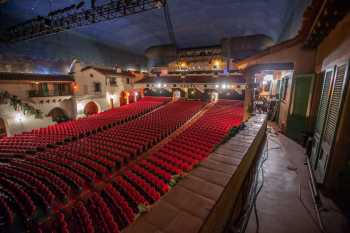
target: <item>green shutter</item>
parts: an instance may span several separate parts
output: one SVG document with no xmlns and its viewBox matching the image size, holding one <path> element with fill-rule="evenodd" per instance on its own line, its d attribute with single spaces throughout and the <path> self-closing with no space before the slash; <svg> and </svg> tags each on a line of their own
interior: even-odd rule
<svg viewBox="0 0 350 233">
<path fill-rule="evenodd" d="M 328 105 L 330 93 L 331 84 L 333 73 L 333 72 L 334 71 L 330 70 L 326 72 L 325 75 L 323 82 L 323 86 L 321 96 L 318 113 L 317 118 L 315 131 L 320 134 L 322 133 L 324 124 L 325 122 Z"/>
<path fill-rule="evenodd" d="M 330 102 L 329 109 L 327 116 L 327 122 L 324 135 L 324 139 L 328 144 L 332 144 L 333 140 L 336 130 L 338 119 L 339 113 L 341 106 L 342 98 L 344 89 L 345 75 L 347 67 L 347 63 L 338 67 L 334 83 L 333 90 Z"/>
</svg>

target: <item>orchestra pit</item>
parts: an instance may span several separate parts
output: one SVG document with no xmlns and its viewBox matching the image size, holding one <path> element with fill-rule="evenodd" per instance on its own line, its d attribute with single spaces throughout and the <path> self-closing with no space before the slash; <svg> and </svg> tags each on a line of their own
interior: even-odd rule
<svg viewBox="0 0 350 233">
<path fill-rule="evenodd" d="M 0 233 L 348 233 L 350 216 L 350 51 L 350 1 L 342 0 L 83 0 L 0 0 Z"/>
</svg>

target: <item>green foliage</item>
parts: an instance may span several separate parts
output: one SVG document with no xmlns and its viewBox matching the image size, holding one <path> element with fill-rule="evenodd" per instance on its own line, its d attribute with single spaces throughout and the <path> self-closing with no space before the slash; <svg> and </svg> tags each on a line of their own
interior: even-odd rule
<svg viewBox="0 0 350 233">
<path fill-rule="evenodd" d="M 145 212 L 148 212 L 149 208 L 149 207 L 143 204 L 139 204 L 138 207 L 138 209 L 140 213 L 141 214 Z"/>
<path fill-rule="evenodd" d="M 171 180 L 169 184 L 170 188 L 172 188 L 181 180 L 186 176 L 189 174 L 185 172 L 181 172 L 180 174 L 174 175 L 173 175 Z"/>
<path fill-rule="evenodd" d="M 40 119 L 43 118 L 42 113 L 40 110 L 36 109 L 32 106 L 26 103 L 22 103 L 22 101 L 16 96 L 12 96 L 6 91 L 0 91 L 0 103 L 8 103 L 13 107 L 15 111 L 21 110 L 22 111 L 24 115 L 30 115 L 34 116 L 36 119 Z"/>
<path fill-rule="evenodd" d="M 225 143 L 237 134 L 240 130 L 244 128 L 244 124 L 242 122 L 239 126 L 231 128 L 221 143 L 216 146 L 216 148 L 220 146 L 220 145 Z"/>
</svg>

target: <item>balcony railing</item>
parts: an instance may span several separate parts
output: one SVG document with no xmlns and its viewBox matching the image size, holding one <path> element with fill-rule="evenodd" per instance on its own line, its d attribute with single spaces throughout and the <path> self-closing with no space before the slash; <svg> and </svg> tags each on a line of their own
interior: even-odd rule
<svg viewBox="0 0 350 233">
<path fill-rule="evenodd" d="M 46 91 L 45 91 L 32 90 L 28 91 L 28 96 L 31 97 L 47 97 L 64 96 L 70 96 L 74 94 L 72 93 L 74 92 L 65 90 L 65 91 L 60 90 Z"/>
</svg>

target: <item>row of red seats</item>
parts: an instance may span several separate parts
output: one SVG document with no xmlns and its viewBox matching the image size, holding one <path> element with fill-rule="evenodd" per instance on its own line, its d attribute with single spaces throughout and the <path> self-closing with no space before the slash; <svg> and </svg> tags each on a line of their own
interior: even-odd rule
<svg viewBox="0 0 350 233">
<path fill-rule="evenodd" d="M 193 166 L 209 155 L 213 150 L 224 138 L 232 127 L 236 127 L 241 123 L 243 116 L 243 107 L 241 102 L 231 101 L 220 101 L 192 125 L 173 139 L 159 148 L 151 154 L 146 157 L 126 165 L 120 175 L 116 176 L 112 182 L 99 193 L 94 193 L 92 197 L 96 198 L 95 206 L 89 207 L 89 200 L 83 204 L 79 203 L 78 206 L 84 205 L 83 212 L 79 216 L 86 216 L 84 220 L 71 220 L 73 219 L 79 219 L 73 215 L 67 223 L 70 232 L 100 232 L 100 228 L 105 230 L 102 232 L 117 232 L 127 227 L 142 210 L 142 206 L 146 206 L 155 202 L 165 193 L 169 191 L 170 187 L 175 182 L 176 176 L 180 175 L 185 171 L 190 171 Z M 103 217 L 100 213 L 99 219 L 97 218 L 98 208 L 106 208 L 107 215 L 112 214 L 113 219 L 107 218 L 101 222 Z M 79 224 L 76 222 L 89 222 L 89 224 Z M 106 227 L 107 221 L 113 229 Z M 52 224 L 49 229 L 55 228 Z M 99 228 L 93 228 L 97 224 Z M 118 230 L 113 228 L 118 226 Z M 90 212 L 94 209 L 94 213 Z M 89 212 L 89 215 L 84 212 Z"/>
<path fill-rule="evenodd" d="M 45 211 L 47 213 L 52 210 L 56 211 L 64 203 L 68 201 L 75 195 L 88 188 L 94 188 L 96 179 L 106 179 L 116 171 L 145 151 L 151 146 L 168 135 L 185 122 L 203 107 L 204 103 L 197 101 L 178 101 L 128 123 L 114 127 L 87 137 L 53 148 L 27 156 L 20 160 L 11 160 L 8 165 L 0 165 L 0 176 L 4 177 L 0 182 L 0 194 L 9 193 L 4 199 L 12 212 L 21 215 L 18 209 L 24 214 L 26 219 L 31 220 L 37 217 L 37 213 Z M 144 193 L 150 193 L 147 202 L 153 202 L 159 198 L 158 191 L 166 192 L 164 183 L 159 191 L 158 186 L 152 193 L 150 188 L 145 189 Z M 154 184 L 162 182 L 156 177 L 148 174 Z M 133 197 L 140 201 L 140 196 L 134 193 Z M 18 189 L 22 190 L 18 194 L 14 191 Z M 20 209 L 15 203 L 21 203 Z M 7 190 L 9 185 L 14 190 Z M 129 187 L 126 192 L 133 190 Z M 141 172 L 136 168 L 135 172 Z"/>
<path fill-rule="evenodd" d="M 128 121 L 136 118 L 152 110 L 171 100 L 168 98 L 145 97 L 136 103 L 131 104 L 97 114 L 88 117 L 48 126 L 47 128 L 34 129 L 30 132 L 26 132 L 12 137 L 7 137 L 0 139 L 0 158 L 10 158 L 14 155 L 22 155 L 28 152 L 32 152 L 38 149 L 42 149 L 49 145 L 61 144 L 65 141 L 84 136 L 91 133 L 95 133 L 102 130 Z"/>
<path fill-rule="evenodd" d="M 172 140 L 149 156 L 150 162 L 154 160 L 153 159 L 162 161 L 178 168 L 178 171 L 185 170 L 189 171 L 196 164 L 209 155 L 215 147 L 217 145 L 222 141 L 231 128 L 239 126 L 243 118 L 243 106 L 242 102 L 236 101 L 220 101 L 197 121 L 187 129 Z"/>
</svg>

